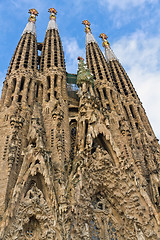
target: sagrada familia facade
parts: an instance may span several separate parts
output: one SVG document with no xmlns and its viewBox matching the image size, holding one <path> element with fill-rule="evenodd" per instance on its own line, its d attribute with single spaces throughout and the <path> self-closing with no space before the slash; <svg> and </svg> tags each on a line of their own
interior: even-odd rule
<svg viewBox="0 0 160 240">
<path fill-rule="evenodd" d="M 11 60 L 4 84 L 0 104 L 0 240 L 7 240 L 106 240 L 160 240 L 160 150 L 158 141 L 152 129 L 140 100 L 127 74 L 112 50 L 105 34 L 100 34 L 105 50 L 105 56 L 101 51 L 91 31 L 89 22 L 84 20 L 86 36 L 86 64 L 83 58 L 77 56 L 79 61 L 77 74 L 70 74 L 66 72 L 63 49 L 56 21 L 56 11 L 53 7 L 48 10 L 51 14 L 43 43 L 37 43 L 35 23 L 38 12 L 34 9 L 29 10 L 31 15 Z M 37 50 L 41 50 L 41 56 L 38 56 Z"/>
</svg>

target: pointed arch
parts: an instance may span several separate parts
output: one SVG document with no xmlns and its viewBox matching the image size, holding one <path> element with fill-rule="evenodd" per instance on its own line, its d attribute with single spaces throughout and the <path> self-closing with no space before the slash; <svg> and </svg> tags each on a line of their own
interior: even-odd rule
<svg viewBox="0 0 160 240">
<path fill-rule="evenodd" d="M 94 230 L 92 234 L 94 233 L 95 234 L 96 232 L 95 239 L 97 239 L 97 240 L 101 239 L 116 240 L 120 239 L 120 237 L 119 226 L 124 224 L 117 210 L 112 204 L 111 202 L 111 198 L 104 190 L 96 193 L 91 197 L 92 201 L 93 208 L 92 225 L 92 229 L 94 226 Z M 90 238 L 93 239 L 94 239 L 94 238 Z"/>
<path fill-rule="evenodd" d="M 99 133 L 93 140 L 92 142 L 91 153 L 92 154 L 96 151 L 97 147 L 99 147 L 108 152 L 108 153 L 113 161 L 114 166 L 115 165 L 118 164 L 118 159 L 116 155 L 116 152 L 114 151 L 112 146 L 109 140 L 108 141 L 103 133 Z"/>
<path fill-rule="evenodd" d="M 44 178 L 42 174 L 38 172 L 35 176 L 31 176 L 31 175 L 29 176 L 27 181 L 25 185 L 24 192 L 24 196 L 25 198 L 27 194 L 30 189 L 31 189 L 35 184 L 37 188 L 42 192 L 45 199 L 46 201 L 48 198 L 48 192 L 46 184 Z M 35 161 L 35 165 L 38 164 L 39 164 L 37 160 Z"/>
<path fill-rule="evenodd" d="M 49 207 L 49 206 L 45 200 L 44 197 L 43 193 L 38 189 L 36 185 L 33 185 L 26 195 L 22 202 L 19 205 L 16 210 L 16 213 L 14 217 L 14 221 L 11 221 L 11 224 L 9 224 L 5 232 L 5 236 L 3 238 L 4 240 L 17 239 L 21 240 L 26 239 L 32 239 L 36 240 L 43 239 L 49 239 L 62 240 L 62 239 L 59 228 L 55 226 L 56 216 L 56 211 L 53 213 Z M 50 221 L 45 221 L 48 220 Z"/>
</svg>

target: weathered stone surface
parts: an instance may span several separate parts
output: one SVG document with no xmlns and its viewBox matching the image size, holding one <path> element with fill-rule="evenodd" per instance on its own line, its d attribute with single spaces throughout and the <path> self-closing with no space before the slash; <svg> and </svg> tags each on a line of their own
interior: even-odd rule
<svg viewBox="0 0 160 240">
<path fill-rule="evenodd" d="M 88 240 L 92 239 L 103 240 L 160 240 L 160 176 L 159 172 L 160 152 L 159 145 L 148 120 L 142 105 L 124 69 L 116 58 L 111 61 L 106 61 L 94 38 L 90 39 L 86 46 L 87 66 L 81 57 L 77 76 L 79 89 L 75 98 L 67 96 L 66 75 L 64 56 L 58 29 L 52 28 L 47 30 L 44 42 L 41 46 L 42 52 L 38 70 L 37 61 L 38 57 L 36 35 L 29 33 L 23 34 L 13 56 L 4 85 L 1 99 L 0 112 L 0 240 L 19 239 Z M 56 13 L 55 8 L 51 11 Z"/>
</svg>

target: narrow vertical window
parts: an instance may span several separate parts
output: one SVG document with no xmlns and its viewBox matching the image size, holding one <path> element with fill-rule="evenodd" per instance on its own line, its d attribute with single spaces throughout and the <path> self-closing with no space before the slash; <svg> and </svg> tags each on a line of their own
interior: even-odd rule
<svg viewBox="0 0 160 240">
<path fill-rule="evenodd" d="M 47 102 L 51 101 L 50 100 L 50 93 L 48 93 L 47 96 Z"/>
<path fill-rule="evenodd" d="M 54 81 L 54 88 L 57 87 L 57 74 L 55 74 Z"/>
<path fill-rule="evenodd" d="M 130 110 L 133 117 L 134 119 L 135 117 L 135 116 L 134 112 L 133 107 L 132 105 L 129 105 Z"/>
<path fill-rule="evenodd" d="M 100 100 L 101 100 L 101 96 L 98 88 L 97 89 L 97 93 Z"/>
<path fill-rule="evenodd" d="M 36 89 L 36 98 L 38 98 L 39 88 L 39 84 L 37 84 Z"/>
<path fill-rule="evenodd" d="M 25 77 L 22 77 L 21 79 L 20 90 L 21 92 L 24 88 Z"/>
<path fill-rule="evenodd" d="M 86 145 L 86 143 L 88 131 L 88 120 L 86 120 L 85 123 L 85 135 L 84 144 L 84 148 Z"/>
<path fill-rule="evenodd" d="M 70 124 L 70 129 L 71 143 L 70 158 L 73 163 L 74 156 L 74 152 L 76 144 L 76 140 L 77 126 L 77 122 L 74 120 L 75 121 Z"/>
<path fill-rule="evenodd" d="M 18 98 L 18 99 L 19 104 L 22 100 L 22 95 L 19 95 Z"/>
<path fill-rule="evenodd" d="M 104 97 L 107 101 L 108 100 L 107 93 L 106 94 L 106 90 L 107 89 L 103 88 L 103 91 Z"/>
<path fill-rule="evenodd" d="M 51 80 L 50 76 L 47 76 L 47 89 L 50 89 L 51 87 Z"/>
</svg>

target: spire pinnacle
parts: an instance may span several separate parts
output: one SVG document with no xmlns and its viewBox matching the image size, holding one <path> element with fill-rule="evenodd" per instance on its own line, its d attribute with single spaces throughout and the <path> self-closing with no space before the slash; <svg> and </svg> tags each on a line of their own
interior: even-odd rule
<svg viewBox="0 0 160 240">
<path fill-rule="evenodd" d="M 26 26 L 24 30 L 22 35 L 26 33 L 30 33 L 34 35 L 36 38 L 36 29 L 35 25 L 36 19 L 36 15 L 37 17 L 39 13 L 38 12 L 36 9 L 30 9 L 28 13 L 29 13 L 31 14 L 28 21 L 29 21 Z"/>
<path fill-rule="evenodd" d="M 37 17 L 39 13 L 38 12 L 36 9 L 30 9 L 28 13 L 30 13 L 31 14 L 29 18 L 29 22 L 31 22 L 35 23 L 36 21 L 36 15 Z"/>
<path fill-rule="evenodd" d="M 87 33 L 91 33 L 91 29 L 90 26 L 91 25 L 89 21 L 87 20 L 83 20 L 82 23 L 83 24 L 85 25 L 85 32 Z"/>
<path fill-rule="evenodd" d="M 56 20 L 56 16 L 57 12 L 56 9 L 52 8 L 51 8 L 47 11 L 51 13 L 50 18 L 50 20 L 53 20 L 51 19 Z"/>
<path fill-rule="evenodd" d="M 91 30 L 90 25 L 91 25 L 89 21 L 87 20 L 83 20 L 85 21 L 81 21 L 83 22 L 81 23 L 85 25 L 86 39 L 86 45 L 92 42 L 95 42 L 96 44 L 96 41 L 93 36 Z"/>
<path fill-rule="evenodd" d="M 47 11 L 51 13 L 50 18 L 50 20 L 48 24 L 47 31 L 53 29 L 58 30 L 58 27 L 56 23 L 56 16 L 57 12 L 56 9 L 52 8 L 51 8 Z"/>
<path fill-rule="evenodd" d="M 103 44 L 102 42 L 103 47 L 108 48 L 110 47 L 110 45 L 107 39 L 108 39 L 107 35 L 105 33 L 101 33 L 99 37 L 102 38 L 103 42 Z"/>
<path fill-rule="evenodd" d="M 103 42 L 102 44 L 105 49 L 105 57 L 107 61 L 117 60 L 117 59 L 114 53 L 110 47 L 110 45 L 107 39 L 108 39 L 107 35 L 105 33 L 101 33 L 99 37 L 102 38 Z"/>
</svg>

